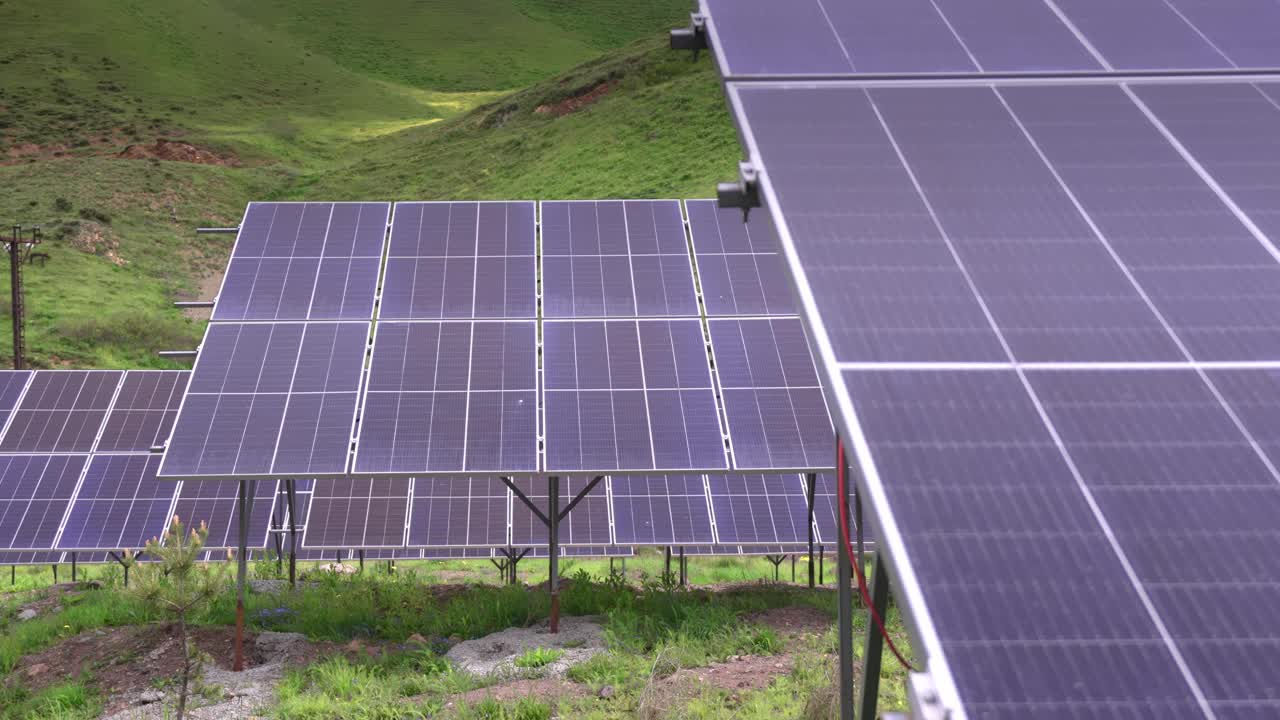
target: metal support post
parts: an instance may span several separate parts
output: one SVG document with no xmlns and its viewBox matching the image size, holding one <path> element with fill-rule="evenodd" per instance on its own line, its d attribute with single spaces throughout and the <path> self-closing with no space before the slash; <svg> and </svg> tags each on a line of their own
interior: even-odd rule
<svg viewBox="0 0 1280 720">
<path fill-rule="evenodd" d="M 249 519 L 251 514 L 254 488 L 252 481 L 240 480 L 237 501 L 239 514 L 238 533 L 237 578 L 236 623 L 233 670 L 241 672 L 244 668 L 245 591 L 247 578 Z"/>
<path fill-rule="evenodd" d="M 839 652 L 838 675 L 840 690 L 840 720 L 854 720 L 853 598 L 851 583 L 853 574 L 852 565 L 854 560 L 850 555 L 851 549 L 842 537 L 838 557 L 838 624 Z M 842 522 L 846 528 L 849 522 L 849 506 L 847 495 L 837 498 L 837 512 L 841 514 L 843 521 L 838 519 L 837 526 Z M 845 468 L 837 466 L 837 472 L 844 472 Z M 844 490 L 848 493 L 847 484 Z M 837 437 L 838 444 L 842 441 Z"/>
<path fill-rule="evenodd" d="M 558 573 L 559 539 L 558 535 L 560 518 L 559 505 L 559 478 L 552 475 L 549 479 L 549 502 L 547 515 L 549 522 L 549 586 L 551 603 L 549 629 L 552 634 L 559 632 L 559 580 Z"/>
<path fill-rule="evenodd" d="M 78 581 L 77 574 L 77 555 L 74 551 L 71 555 L 72 581 L 73 583 Z"/>
<path fill-rule="evenodd" d="M 865 642 L 860 718 L 873 720 L 876 716 L 879 682 L 884 639 L 879 631 L 869 609 Z M 876 553 L 874 561 L 874 573 L 872 578 L 870 591 L 872 604 L 879 617 L 885 618 L 887 613 L 890 581 L 888 569 L 879 553 Z"/>
<path fill-rule="evenodd" d="M 362 574 L 364 570 L 364 562 L 365 558 L 363 549 L 357 550 L 359 562 L 359 569 Z"/>
<path fill-rule="evenodd" d="M 797 557 L 794 553 L 791 556 L 791 582 L 794 584 L 796 580 L 796 563 Z"/>
<path fill-rule="evenodd" d="M 685 553 L 685 549 L 682 545 L 679 549 L 679 559 L 680 575 L 679 584 L 681 588 L 686 587 L 688 580 L 687 558 Z"/>
<path fill-rule="evenodd" d="M 856 546 L 857 556 L 856 560 L 861 568 L 863 577 L 866 578 L 866 561 L 865 563 L 866 552 L 863 525 L 863 518 L 861 498 L 859 489 L 855 485 L 852 490 L 854 500 L 853 511 L 854 514 L 853 519 L 856 536 Z M 860 594 L 858 600 L 859 604 L 862 603 Z"/>
<path fill-rule="evenodd" d="M 11 567 L 11 585 L 16 585 L 16 565 Z M 127 584 L 127 574 L 126 576 L 126 586 Z"/>
<path fill-rule="evenodd" d="M 806 497 L 808 512 L 808 584 L 810 588 L 815 588 L 814 545 L 815 541 L 814 522 L 814 503 L 816 483 L 816 473 L 808 473 L 806 477 Z"/>
<path fill-rule="evenodd" d="M 671 550 L 669 546 L 665 546 L 664 549 L 664 580 L 669 583 L 672 577 L 671 572 Z"/>
<path fill-rule="evenodd" d="M 296 587 L 297 528 L 295 511 L 296 485 L 293 479 L 285 480 L 287 509 L 289 518 L 290 548 L 289 557 L 289 582 L 291 589 Z"/>
<path fill-rule="evenodd" d="M 819 546 L 818 563 L 819 578 L 818 581 L 819 585 L 825 585 L 824 569 L 825 563 L 825 546 Z"/>
<path fill-rule="evenodd" d="M 58 567 L 56 563 L 51 565 L 52 571 L 54 584 L 58 584 Z"/>
</svg>

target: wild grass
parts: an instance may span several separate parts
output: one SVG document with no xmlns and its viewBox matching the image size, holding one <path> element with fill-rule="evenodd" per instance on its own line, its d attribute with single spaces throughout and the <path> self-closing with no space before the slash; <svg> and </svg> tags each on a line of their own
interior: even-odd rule
<svg viewBox="0 0 1280 720">
<path fill-rule="evenodd" d="M 137 601 L 127 595 L 110 590 L 86 591 L 80 595 L 63 597 L 63 610 L 55 614 L 46 614 L 28 621 L 19 621 L 8 612 L 0 622 L 0 674 L 6 674 L 12 670 L 22 656 L 39 650 L 63 639 L 75 636 L 81 632 L 101 627 L 134 624 L 154 619 Z"/>
<path fill-rule="evenodd" d="M 480 687 L 482 683 L 469 675 L 454 671 L 447 662 L 425 650 L 409 653 L 359 661 L 340 656 L 330 657 L 303 669 L 290 671 L 278 688 L 278 703 L 273 712 L 275 717 L 314 720 L 342 719 L 371 720 L 429 717 L 443 707 L 440 698 Z"/>
<path fill-rule="evenodd" d="M 0 686 L 0 720 L 90 720 L 99 716 L 102 709 L 101 699 L 84 683 L 76 680 L 50 686 L 39 692 L 33 693 L 18 685 Z"/>
<path fill-rule="evenodd" d="M 532 669 L 541 668 L 554 663 L 564 656 L 564 650 L 555 648 L 542 648 L 531 648 L 515 658 L 513 662 L 515 667 Z"/>
</svg>

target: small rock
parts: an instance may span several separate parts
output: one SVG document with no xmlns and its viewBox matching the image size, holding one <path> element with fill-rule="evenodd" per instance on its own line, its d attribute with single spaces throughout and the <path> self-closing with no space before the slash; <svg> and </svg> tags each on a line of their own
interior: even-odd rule
<svg viewBox="0 0 1280 720">
<path fill-rule="evenodd" d="M 417 633 L 415 633 L 407 638 L 406 643 L 407 644 L 425 645 L 429 643 L 424 637 Z"/>
<path fill-rule="evenodd" d="M 48 666 L 43 663 L 38 663 L 28 668 L 26 672 L 29 677 L 33 678 L 48 670 Z"/>
<path fill-rule="evenodd" d="M 142 692 L 139 697 L 139 704 L 150 704 L 162 701 L 165 697 L 165 694 L 161 691 L 154 689 L 149 689 Z"/>
<path fill-rule="evenodd" d="M 61 613 L 63 609 L 61 605 L 52 607 L 49 613 L 53 614 L 57 614 Z"/>
<path fill-rule="evenodd" d="M 32 608 L 27 608 L 18 613 L 17 619 L 21 621 L 25 621 L 33 619 L 38 616 L 38 612 Z"/>
<path fill-rule="evenodd" d="M 350 641 L 344 648 L 344 650 L 350 653 L 360 653 L 364 648 L 363 643 L 358 638 Z"/>
<path fill-rule="evenodd" d="M 602 699 L 608 699 L 614 697 L 615 693 L 614 687 L 610 685 L 604 685 L 598 693 L 598 697 Z"/>
</svg>

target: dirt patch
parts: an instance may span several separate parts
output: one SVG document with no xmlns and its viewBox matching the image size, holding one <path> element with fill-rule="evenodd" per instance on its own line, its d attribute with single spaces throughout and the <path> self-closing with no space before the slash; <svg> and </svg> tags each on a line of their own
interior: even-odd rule
<svg viewBox="0 0 1280 720">
<path fill-rule="evenodd" d="M 746 656 L 732 657 L 728 662 L 713 664 L 705 667 L 684 669 L 677 672 L 665 681 L 676 684 L 690 682 L 731 691 L 751 691 L 763 689 L 769 686 L 775 678 L 789 674 L 794 666 L 794 659 L 787 655 L 776 656 Z"/>
<path fill-rule="evenodd" d="M 131 144 L 116 156 L 123 159 L 152 159 L 208 165 L 231 166 L 239 166 L 239 161 L 234 155 L 217 153 L 186 142 L 162 139 L 158 139 L 154 144 Z"/>
<path fill-rule="evenodd" d="M 751 613 L 742 617 L 744 621 L 769 627 L 785 641 L 792 641 L 811 636 L 820 635 L 831 629 L 833 622 L 827 614 L 816 608 L 809 606 L 787 606 Z"/>
<path fill-rule="evenodd" d="M 463 704 L 474 705 L 490 697 L 502 703 L 512 702 L 525 697 L 533 697 L 546 701 L 564 698 L 573 699 L 585 697 L 590 694 L 586 687 L 561 679 L 544 678 L 516 680 L 451 696 L 445 707 L 450 708 Z"/>
<path fill-rule="evenodd" d="M 613 81 L 605 81 L 591 88 L 554 103 L 541 105 L 535 108 L 534 113 L 545 114 L 558 117 L 570 114 L 578 111 L 597 102 L 611 92 L 617 84 Z"/>
<path fill-rule="evenodd" d="M 128 265 L 128 261 L 121 256 L 119 239 L 105 226 L 97 222 L 81 221 L 76 221 L 71 224 L 72 232 L 70 239 L 70 244 L 80 251 L 106 258 L 115 265 L 120 266 Z"/>
<path fill-rule="evenodd" d="M 155 681 L 172 676 L 182 664 L 182 651 L 175 626 L 147 625 L 97 629 L 80 634 L 22 659 L 10 677 L 21 680 L 28 688 L 36 690 L 88 672 L 94 685 L 107 698 L 108 712 L 113 712 L 130 704 L 126 697 L 151 687 Z M 192 640 L 199 649 L 210 656 L 215 664 L 230 667 L 234 656 L 234 627 L 202 627 L 191 629 Z M 248 666 L 258 665 L 262 658 L 254 651 L 253 636 L 248 636 L 246 645 Z"/>
<path fill-rule="evenodd" d="M 86 588 L 78 583 L 60 583 L 32 593 L 32 599 L 20 605 L 14 609 L 14 615 L 17 616 L 27 611 L 34 612 L 36 617 L 59 611 L 65 597 L 73 597 L 81 594 Z"/>
<path fill-rule="evenodd" d="M 446 657 L 461 669 L 479 676 L 518 677 L 563 677 L 568 668 L 585 660 L 606 649 L 601 627 L 596 618 L 573 617 L 561 619 L 559 633 L 551 634 L 546 623 L 527 628 L 511 628 L 480 638 L 459 643 L 449 650 Z M 515 660 L 526 652 L 537 648 L 558 649 L 563 652 L 555 661 L 538 668 L 521 668 L 514 665 Z"/>
</svg>

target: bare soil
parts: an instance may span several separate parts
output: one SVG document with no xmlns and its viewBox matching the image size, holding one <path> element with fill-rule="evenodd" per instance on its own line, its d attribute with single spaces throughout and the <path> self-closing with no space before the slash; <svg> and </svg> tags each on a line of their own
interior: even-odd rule
<svg viewBox="0 0 1280 720">
<path fill-rule="evenodd" d="M 605 81 L 589 89 L 555 103 L 541 105 L 535 108 L 534 112 L 540 114 L 546 114 L 556 117 L 567 115 L 578 111 L 599 101 L 613 90 L 616 84 L 614 81 Z"/>
<path fill-rule="evenodd" d="M 20 679 L 26 687 L 36 690 L 88 673 L 90 682 L 107 700 L 107 713 L 115 712 L 128 706 L 128 697 L 153 685 L 156 680 L 174 676 L 182 664 L 182 651 L 176 626 L 151 625 L 99 629 L 83 633 L 22 659 L 10 677 Z M 234 627 L 191 627 L 190 632 L 193 643 L 218 666 L 231 667 L 234 657 Z M 255 650 L 254 635 L 246 633 L 246 666 L 251 667 L 261 664 L 264 659 Z"/>
<path fill-rule="evenodd" d="M 474 705 L 489 697 L 504 703 L 515 701 L 525 697 L 533 697 L 546 701 L 562 698 L 578 698 L 587 697 L 590 693 L 586 687 L 566 680 L 547 678 L 514 680 L 452 696 L 446 704 L 446 709 L 463 704 Z"/>
<path fill-rule="evenodd" d="M 794 666 L 794 659 L 788 654 L 773 656 L 740 656 L 725 662 L 697 668 L 681 669 L 662 682 L 677 685 L 690 682 L 731 691 L 752 691 L 768 687 L 776 677 L 789 674 Z"/>
<path fill-rule="evenodd" d="M 131 144 L 116 156 L 123 159 L 152 159 L 210 165 L 229 166 L 235 167 L 240 165 L 238 158 L 228 153 L 220 154 L 187 142 L 161 139 L 151 144 Z"/>
<path fill-rule="evenodd" d="M 832 628 L 833 622 L 827 614 L 816 608 L 809 606 L 786 606 L 747 614 L 743 619 L 747 622 L 758 624 L 771 628 L 789 646 L 794 645 L 796 641 L 809 637 L 823 634 Z"/>
</svg>

